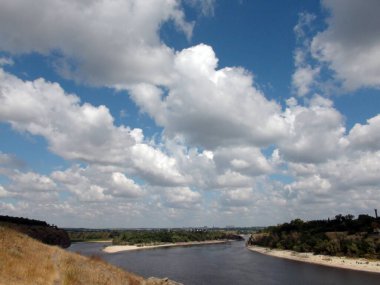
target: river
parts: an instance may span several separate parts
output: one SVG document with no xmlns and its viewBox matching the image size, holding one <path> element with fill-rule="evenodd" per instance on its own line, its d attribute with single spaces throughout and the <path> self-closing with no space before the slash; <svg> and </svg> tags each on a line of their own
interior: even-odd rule
<svg viewBox="0 0 380 285">
<path fill-rule="evenodd" d="M 380 274 L 340 269 L 277 258 L 246 250 L 244 242 L 236 242 L 224 244 L 150 249 L 109 254 L 104 253 L 100 250 L 107 244 L 101 243 L 75 243 L 68 249 L 86 255 L 99 255 L 103 260 L 129 271 L 147 277 L 153 276 L 160 277 L 166 277 L 186 285 L 271 285 L 275 284 L 304 285 L 336 284 L 353 285 L 361 284 L 365 285 L 380 284 Z"/>
</svg>

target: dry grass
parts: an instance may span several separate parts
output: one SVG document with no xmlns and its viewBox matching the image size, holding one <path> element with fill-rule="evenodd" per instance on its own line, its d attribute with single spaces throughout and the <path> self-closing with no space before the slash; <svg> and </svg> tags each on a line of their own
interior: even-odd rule
<svg viewBox="0 0 380 285">
<path fill-rule="evenodd" d="M 88 258 L 72 253 L 68 252 L 57 247 L 49 246 L 41 243 L 33 239 L 7 228 L 0 227 L 0 285 L 29 285 L 33 284 L 38 285 L 83 285 L 95 284 L 114 285 L 137 285 L 145 283 L 143 278 L 124 271 L 114 266 L 108 264 L 97 257 Z"/>
</svg>

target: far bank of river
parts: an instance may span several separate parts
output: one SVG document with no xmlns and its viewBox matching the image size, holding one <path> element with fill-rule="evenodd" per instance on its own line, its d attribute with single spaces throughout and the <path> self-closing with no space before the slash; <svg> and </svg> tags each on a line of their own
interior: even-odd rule
<svg viewBox="0 0 380 285">
<path fill-rule="evenodd" d="M 109 253 L 113 253 L 125 251 L 138 250 L 150 249 L 159 248 L 175 247 L 182 246 L 182 247 L 186 246 L 205 245 L 215 244 L 226 243 L 230 241 L 224 240 L 212 240 L 210 241 L 198 241 L 188 242 L 168 243 L 164 244 L 146 245 L 141 246 L 137 245 L 110 245 L 104 248 L 103 251 Z"/>
<path fill-rule="evenodd" d="M 167 277 L 187 285 L 228 285 L 232 284 L 243 285 L 257 284 L 261 285 L 306 284 L 311 285 L 328 284 L 333 285 L 337 284 L 352 285 L 361 284 L 372 285 L 379 284 L 380 277 L 379 273 L 372 273 L 341 269 L 300 262 L 274 257 L 251 251 L 245 247 L 244 242 L 231 242 L 227 243 L 197 246 L 159 248 L 137 251 L 126 251 L 114 253 L 107 253 L 102 250 L 111 243 L 75 243 L 68 249 L 87 255 L 98 255 L 107 262 L 146 277 L 152 276 Z"/>
</svg>

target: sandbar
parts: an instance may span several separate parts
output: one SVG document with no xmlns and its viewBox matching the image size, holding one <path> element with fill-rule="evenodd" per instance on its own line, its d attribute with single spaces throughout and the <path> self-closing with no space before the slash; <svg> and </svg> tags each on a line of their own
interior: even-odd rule
<svg viewBox="0 0 380 285">
<path fill-rule="evenodd" d="M 288 250 L 271 249 L 263 247 L 255 246 L 248 246 L 248 249 L 252 251 L 271 256 L 293 260 L 298 261 L 327 266 L 339 268 L 344 269 L 356 270 L 376 273 L 380 273 L 380 260 L 370 260 L 363 258 L 357 258 L 343 257 L 320 255 L 315 255 L 309 252 L 296 252 Z"/>
<path fill-rule="evenodd" d="M 141 250 L 158 248 L 165 247 L 189 246 L 196 245 L 203 245 L 214 244 L 225 243 L 230 242 L 227 240 L 213 240 L 209 241 L 201 241 L 187 242 L 167 243 L 163 244 L 145 245 L 111 245 L 104 248 L 103 251 L 109 253 L 114 253 L 124 251 Z"/>
</svg>

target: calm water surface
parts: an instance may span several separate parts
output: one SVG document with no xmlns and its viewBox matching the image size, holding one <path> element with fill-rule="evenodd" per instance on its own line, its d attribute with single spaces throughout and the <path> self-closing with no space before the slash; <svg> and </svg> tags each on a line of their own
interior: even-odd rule
<svg viewBox="0 0 380 285">
<path fill-rule="evenodd" d="M 365 285 L 380 284 L 380 274 L 338 269 L 282 259 L 264 255 L 247 250 L 242 242 L 232 242 L 227 244 L 222 244 L 184 247 L 163 248 L 106 254 L 101 251 L 105 243 L 75 243 L 68 249 L 86 255 L 99 255 L 108 262 L 130 271 L 146 277 L 154 276 L 159 277 L 168 277 L 173 280 L 189 285 L 257 285 L 277 284 L 302 285 L 326 284 Z"/>
</svg>

